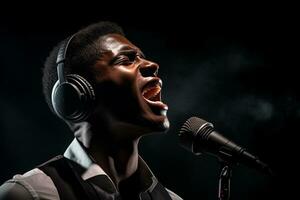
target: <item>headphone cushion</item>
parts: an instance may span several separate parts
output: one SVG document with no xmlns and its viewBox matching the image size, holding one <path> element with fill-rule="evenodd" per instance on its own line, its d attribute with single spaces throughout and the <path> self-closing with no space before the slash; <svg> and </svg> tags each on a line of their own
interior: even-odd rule
<svg viewBox="0 0 300 200">
<path fill-rule="evenodd" d="M 53 88 L 52 93 L 52 103 L 54 110 L 58 116 L 62 118 L 67 120 L 76 122 L 81 121 L 86 118 L 89 114 L 91 110 L 95 96 L 93 88 L 86 79 L 76 74 L 67 75 L 67 82 L 60 84 L 57 81 Z"/>
<path fill-rule="evenodd" d="M 86 79 L 81 76 L 77 74 L 69 74 L 71 75 L 67 75 L 67 78 L 68 82 L 74 82 L 74 81 L 78 83 L 82 91 L 85 95 L 87 99 L 85 100 L 90 101 L 94 101 L 95 99 L 95 94 L 94 90 L 92 86 Z"/>
</svg>

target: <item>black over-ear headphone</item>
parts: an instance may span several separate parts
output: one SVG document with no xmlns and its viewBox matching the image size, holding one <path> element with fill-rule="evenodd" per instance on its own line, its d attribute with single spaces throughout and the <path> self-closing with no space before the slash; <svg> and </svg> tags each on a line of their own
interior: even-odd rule
<svg viewBox="0 0 300 200">
<path fill-rule="evenodd" d="M 77 74 L 72 74 L 64 75 L 64 66 L 68 47 L 75 35 L 73 35 L 65 40 L 60 47 L 58 53 L 56 62 L 57 66 L 57 70 L 58 80 L 54 85 L 52 91 L 51 97 L 53 109 L 58 116 L 63 119 L 74 122 L 78 122 L 82 121 L 88 117 L 92 109 L 94 103 L 95 97 L 94 89 L 90 83 L 86 79 L 81 76 Z"/>
</svg>

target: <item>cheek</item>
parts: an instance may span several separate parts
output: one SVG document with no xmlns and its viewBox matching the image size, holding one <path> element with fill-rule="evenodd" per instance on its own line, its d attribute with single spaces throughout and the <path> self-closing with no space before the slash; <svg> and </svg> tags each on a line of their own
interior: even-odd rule
<svg viewBox="0 0 300 200">
<path fill-rule="evenodd" d="M 120 66 L 114 70 L 112 70 L 111 74 L 111 78 L 117 85 L 127 87 L 127 88 L 136 85 L 138 75 L 137 71 L 132 68 L 128 68 Z"/>
<path fill-rule="evenodd" d="M 136 86 L 137 84 L 137 78 L 139 74 L 138 71 L 137 71 L 132 68 L 128 67 L 120 66 L 121 67 L 110 68 L 102 71 L 96 75 L 96 84 L 99 85 L 110 85 L 110 87 L 113 87 L 113 90 L 123 90 L 127 88 L 128 89 L 132 88 L 132 86 Z"/>
<path fill-rule="evenodd" d="M 96 92 L 97 98 L 105 107 L 114 112 L 118 111 L 127 112 L 135 112 L 136 108 L 135 108 L 138 102 L 138 92 L 139 92 L 137 83 L 137 79 L 138 75 L 135 71 L 120 67 L 116 70 L 112 70 L 101 77 L 97 79 L 97 84 Z"/>
</svg>

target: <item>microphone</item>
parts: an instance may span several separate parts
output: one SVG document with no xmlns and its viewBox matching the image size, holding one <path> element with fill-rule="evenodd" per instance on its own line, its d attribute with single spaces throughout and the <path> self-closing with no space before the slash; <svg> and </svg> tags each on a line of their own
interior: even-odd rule
<svg viewBox="0 0 300 200">
<path fill-rule="evenodd" d="M 229 164 L 236 164 L 241 163 L 248 166 L 256 169 L 268 174 L 273 174 L 268 166 L 268 165 L 263 162 L 253 155 L 248 152 L 243 148 L 239 146 L 214 130 L 213 124 L 206 121 L 202 119 L 195 117 L 191 117 L 184 123 L 180 130 L 179 135 L 180 144 L 186 149 L 199 156 L 202 153 L 207 153 L 211 155 L 215 156 Z"/>
</svg>

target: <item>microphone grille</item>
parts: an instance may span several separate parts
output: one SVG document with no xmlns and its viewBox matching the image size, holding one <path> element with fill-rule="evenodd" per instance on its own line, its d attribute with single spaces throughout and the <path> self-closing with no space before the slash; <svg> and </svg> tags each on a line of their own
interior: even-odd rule
<svg viewBox="0 0 300 200">
<path fill-rule="evenodd" d="M 185 134 L 189 132 L 191 132 L 195 136 L 198 131 L 199 127 L 201 127 L 208 122 L 204 120 L 197 117 L 192 117 L 188 119 L 183 125 L 180 130 L 180 134 Z"/>
<path fill-rule="evenodd" d="M 204 120 L 197 117 L 191 117 L 183 124 L 178 134 L 181 146 L 197 155 L 201 154 L 202 153 L 196 150 L 198 149 L 195 149 L 195 139 L 198 133 L 199 129 L 209 122 Z"/>
</svg>

